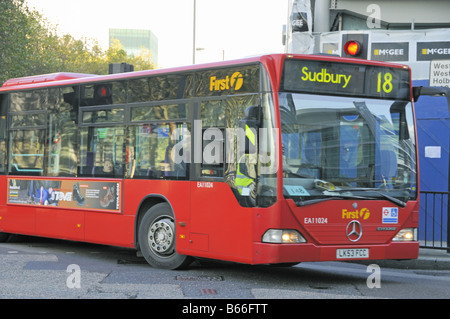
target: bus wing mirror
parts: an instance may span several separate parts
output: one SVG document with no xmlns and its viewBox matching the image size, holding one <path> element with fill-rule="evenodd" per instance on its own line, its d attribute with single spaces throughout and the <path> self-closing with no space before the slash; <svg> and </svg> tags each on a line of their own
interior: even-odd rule
<svg viewBox="0 0 450 319">
<path fill-rule="evenodd" d="M 260 126 L 261 118 L 261 106 L 250 106 L 245 110 L 245 114 L 244 118 L 239 121 L 239 126 L 243 131 L 245 135 L 245 151 L 244 149 L 245 154 L 256 154 L 257 137 L 257 133 Z"/>
<path fill-rule="evenodd" d="M 251 121 L 255 121 L 257 126 L 259 126 L 260 114 L 261 107 L 259 106 L 249 106 L 245 111 L 245 116 L 244 120 Z"/>
<path fill-rule="evenodd" d="M 414 101 L 417 102 L 420 96 L 426 95 L 429 96 L 436 96 L 434 97 L 441 96 L 446 97 L 448 105 L 449 113 L 450 115 L 450 88 L 444 87 L 413 87 L 413 93 Z"/>
<path fill-rule="evenodd" d="M 413 87 L 413 94 L 414 102 L 417 102 L 418 100 L 421 95 L 421 91 L 422 87 Z"/>
</svg>

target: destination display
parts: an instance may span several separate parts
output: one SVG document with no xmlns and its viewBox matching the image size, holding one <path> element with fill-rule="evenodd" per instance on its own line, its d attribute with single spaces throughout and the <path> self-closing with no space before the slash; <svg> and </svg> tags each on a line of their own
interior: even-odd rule
<svg viewBox="0 0 450 319">
<path fill-rule="evenodd" d="M 315 61 L 291 59 L 285 61 L 281 90 L 307 93 L 312 94 L 323 94 L 353 96 L 357 96 L 383 99 L 410 100 L 410 94 L 409 83 L 410 77 L 408 69 L 383 67 L 377 66 L 324 61 Z"/>
</svg>

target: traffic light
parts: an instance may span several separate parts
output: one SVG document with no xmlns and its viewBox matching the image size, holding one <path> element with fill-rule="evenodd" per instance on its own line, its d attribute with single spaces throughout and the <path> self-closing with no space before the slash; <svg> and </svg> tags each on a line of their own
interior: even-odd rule
<svg viewBox="0 0 450 319">
<path fill-rule="evenodd" d="M 102 85 L 98 85 L 94 86 L 94 99 L 107 99 L 111 98 L 112 94 L 112 88 L 111 84 L 100 84 Z"/>
<path fill-rule="evenodd" d="M 112 99 L 113 95 L 112 88 L 112 84 L 101 84 L 97 85 L 94 85 L 94 98 L 92 102 L 95 103 L 92 105 L 106 105 L 113 104 Z"/>
<path fill-rule="evenodd" d="M 348 33 L 342 35 L 342 52 L 341 56 L 344 57 L 358 58 L 363 59 L 367 59 L 368 55 L 368 34 L 354 34 Z"/>
<path fill-rule="evenodd" d="M 347 41 L 344 46 L 344 53 L 353 57 L 355 57 L 359 56 L 362 50 L 362 44 L 357 41 Z"/>
</svg>

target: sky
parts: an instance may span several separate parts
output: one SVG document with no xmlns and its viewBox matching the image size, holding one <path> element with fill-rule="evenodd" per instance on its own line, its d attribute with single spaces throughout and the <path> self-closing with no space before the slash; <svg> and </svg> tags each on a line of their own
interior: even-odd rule
<svg viewBox="0 0 450 319">
<path fill-rule="evenodd" d="M 84 37 L 96 39 L 105 50 L 109 44 L 109 28 L 150 29 L 159 39 L 159 68 L 166 68 L 193 64 L 193 16 L 194 0 L 79 0 L 75 1 L 61 0 L 27 0 L 29 7 L 37 9 L 51 24 L 56 26 L 60 34 L 68 33 L 78 39 Z M 196 27 L 196 62 L 200 63 L 232 59 L 267 53 L 283 53 L 282 36 L 283 25 L 287 23 L 288 0 L 197 0 Z"/>
</svg>

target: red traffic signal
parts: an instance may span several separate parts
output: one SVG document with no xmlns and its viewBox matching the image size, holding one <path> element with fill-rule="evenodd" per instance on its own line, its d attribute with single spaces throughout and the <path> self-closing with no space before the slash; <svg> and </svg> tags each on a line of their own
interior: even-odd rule
<svg viewBox="0 0 450 319">
<path fill-rule="evenodd" d="M 354 57 L 359 56 L 362 50 L 362 45 L 357 41 L 352 40 L 345 43 L 344 50 L 345 54 Z"/>
<path fill-rule="evenodd" d="M 109 88 L 105 86 L 99 86 L 97 89 L 97 96 L 103 98 L 108 97 L 110 94 Z"/>
</svg>

